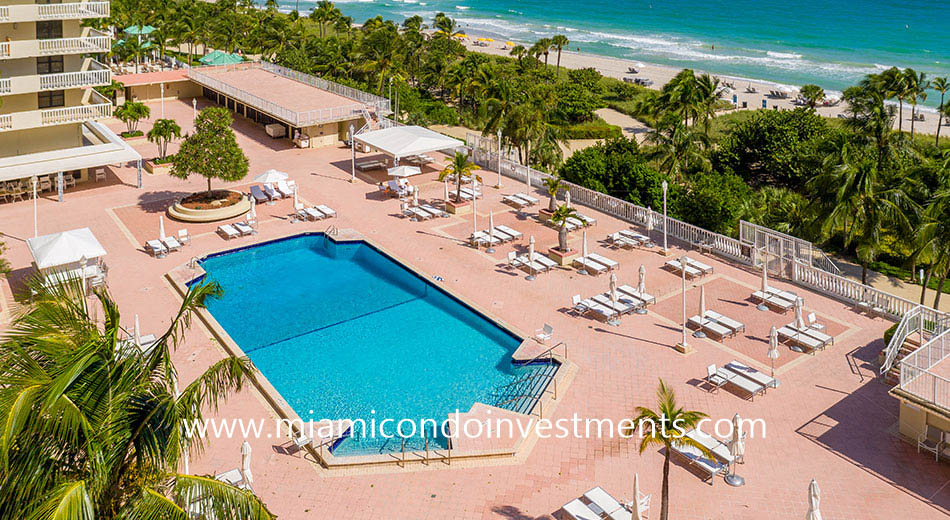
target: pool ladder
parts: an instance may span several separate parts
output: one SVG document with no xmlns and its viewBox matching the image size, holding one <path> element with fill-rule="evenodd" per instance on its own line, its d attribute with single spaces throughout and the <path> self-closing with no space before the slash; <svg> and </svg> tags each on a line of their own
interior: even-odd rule
<svg viewBox="0 0 950 520">
<path fill-rule="evenodd" d="M 401 437 L 401 457 L 397 463 L 400 467 L 405 468 L 408 461 L 407 457 L 407 453 L 420 458 L 423 464 L 428 466 L 431 460 L 439 460 L 447 465 L 451 465 L 451 457 L 452 445 L 451 438 L 447 439 L 447 449 L 443 455 L 434 449 L 430 450 L 428 433 L 424 432 L 424 452 L 406 451 L 406 437 Z"/>
</svg>

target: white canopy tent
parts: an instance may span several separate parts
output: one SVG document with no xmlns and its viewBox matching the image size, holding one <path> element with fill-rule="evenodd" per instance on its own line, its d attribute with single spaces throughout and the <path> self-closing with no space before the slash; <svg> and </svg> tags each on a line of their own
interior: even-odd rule
<svg viewBox="0 0 950 520">
<path fill-rule="evenodd" d="M 465 144 L 461 141 L 420 126 L 396 126 L 388 128 L 361 133 L 356 135 L 353 139 L 366 147 L 374 149 L 391 156 L 397 160 L 402 157 L 414 156 L 434 151 L 457 148 Z"/>
<path fill-rule="evenodd" d="M 27 239 L 27 244 L 38 269 L 42 270 L 59 267 L 70 267 L 77 266 L 84 257 L 88 262 L 106 255 L 106 252 L 89 228 L 81 228 Z"/>
</svg>

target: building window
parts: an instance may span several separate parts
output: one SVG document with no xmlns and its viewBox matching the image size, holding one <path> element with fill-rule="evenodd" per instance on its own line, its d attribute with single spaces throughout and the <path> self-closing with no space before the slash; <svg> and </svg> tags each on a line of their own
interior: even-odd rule
<svg viewBox="0 0 950 520">
<path fill-rule="evenodd" d="M 36 21 L 36 39 L 57 39 L 63 37 L 63 28 L 61 20 L 52 20 L 48 21 Z"/>
<path fill-rule="evenodd" d="M 46 57 L 37 57 L 37 74 L 45 74 L 60 73 L 64 72 L 64 60 L 63 56 L 46 56 Z"/>
<path fill-rule="evenodd" d="M 38 108 L 41 109 L 65 106 L 65 98 L 63 90 L 43 92 L 38 93 Z"/>
</svg>

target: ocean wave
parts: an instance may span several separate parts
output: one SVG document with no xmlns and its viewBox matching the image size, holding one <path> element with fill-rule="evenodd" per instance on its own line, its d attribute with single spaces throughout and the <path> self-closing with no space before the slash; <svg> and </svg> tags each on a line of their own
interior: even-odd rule
<svg viewBox="0 0 950 520">
<path fill-rule="evenodd" d="M 455 8 L 457 10 L 466 11 L 464 10 L 468 10 L 471 8 L 468 6 L 460 5 L 456 5 Z"/>
<path fill-rule="evenodd" d="M 772 51 L 767 51 L 766 54 L 767 56 L 780 59 L 799 59 L 803 57 L 801 54 Z"/>
</svg>

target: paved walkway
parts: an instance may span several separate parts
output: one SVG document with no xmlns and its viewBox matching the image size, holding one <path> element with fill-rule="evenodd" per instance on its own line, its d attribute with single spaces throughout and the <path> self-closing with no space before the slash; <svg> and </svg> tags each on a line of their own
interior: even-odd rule
<svg viewBox="0 0 950 520">
<path fill-rule="evenodd" d="M 827 320 L 836 336 L 835 345 L 811 357 L 783 348 L 775 369 L 782 385 L 751 401 L 727 389 L 712 394 L 701 384 L 708 365 L 738 359 L 767 372 L 765 338 L 769 327 L 791 322 L 792 316 L 757 311 L 748 298 L 758 283 L 757 274 L 704 255 L 716 273 L 688 284 L 689 310 L 695 312 L 698 287 L 707 286 L 707 306 L 746 323 L 747 331 L 723 342 L 688 337 L 695 352 L 684 357 L 671 347 L 680 340 L 681 279 L 661 266 L 666 259 L 654 250 L 617 251 L 604 247 L 603 237 L 628 225 L 581 207 L 599 223 L 587 233 L 590 249 L 620 262 L 619 282 L 635 284 L 639 265 L 647 269 L 647 287 L 659 300 L 647 315 L 625 316 L 618 328 L 567 313 L 571 295 L 606 291 L 607 276 L 586 276 L 561 268 L 531 281 L 504 266 L 508 250 L 525 251 L 526 242 L 500 248 L 491 255 L 462 244 L 472 227 L 471 215 L 416 223 L 399 217 L 399 201 L 380 197 L 374 183 L 349 183 L 349 149 L 298 150 L 264 136 L 261 128 L 242 120 L 234 125 L 254 173 L 273 167 L 290 173 L 300 186 L 302 199 L 335 207 L 340 215 L 332 225 L 356 229 L 420 271 L 525 333 L 551 322 L 557 341 L 566 341 L 578 370 L 549 419 L 629 418 L 638 406 L 653 406 L 659 377 L 672 385 L 682 406 L 728 420 L 735 413 L 767 422 L 766 437 L 748 440 L 746 462 L 738 468 L 747 486 L 708 485 L 679 461 L 670 469 L 672 519 L 800 519 L 806 514 L 808 481 L 818 477 L 822 491 L 821 510 L 828 519 L 936 518 L 950 513 L 950 465 L 938 464 L 895 436 L 898 406 L 873 374 L 887 321 L 856 314 L 841 302 L 777 281 L 774 285 L 803 294 L 807 309 Z M 252 437 L 254 489 L 281 519 L 550 518 L 561 506 L 598 484 L 621 500 L 630 500 L 635 473 L 655 504 L 649 518 L 657 518 L 663 455 L 653 447 L 639 455 L 635 442 L 616 438 L 578 437 L 539 439 L 525 457 L 482 464 L 464 463 L 328 473 L 309 460 L 286 452 L 286 439 Z M 157 236 L 159 211 L 169 200 L 205 187 L 203 179 L 178 180 L 162 174 L 146 177 L 144 190 L 135 190 L 135 169 L 117 166 L 103 185 L 67 193 L 63 204 L 46 197 L 38 201 L 41 234 L 89 226 L 108 252 L 110 289 L 123 312 L 121 320 L 130 328 L 138 312 L 144 333 L 161 331 L 180 302 L 162 275 L 192 257 L 303 231 L 325 229 L 330 223 L 290 224 L 288 201 L 261 208 L 260 234 L 228 243 L 203 226 L 191 226 L 194 241 L 184 252 L 155 260 L 143 252 L 142 238 Z M 1 285 L 6 301 L 32 270 L 24 240 L 32 234 L 32 203 L 0 204 L 0 219 L 14 273 Z M 497 220 L 536 238 L 539 251 L 556 243 L 556 232 L 537 223 L 533 211 L 519 212 L 504 206 L 500 196 L 523 190 L 524 186 L 506 179 L 503 189 L 486 188 L 477 214 L 484 228 L 490 209 Z M 173 355 L 183 385 L 225 354 L 200 325 L 193 326 Z M 191 471 L 205 475 L 239 467 L 241 437 L 208 439 L 204 453 L 192 460 Z M 269 419 L 274 414 L 256 389 L 246 388 L 209 415 L 220 418 Z M 443 189 L 432 171 L 414 179 L 425 202 L 440 204 Z M 166 112 L 190 132 L 191 101 L 166 103 Z M 147 156 L 154 155 L 154 144 L 136 140 L 133 145 Z M 302 301 L 301 312 L 321 312 Z M 571 245 L 579 248 L 581 235 L 573 233 Z M 169 232 L 184 226 L 166 221 Z M 686 252 L 674 243 L 674 254 Z M 248 182 L 227 184 L 240 189 Z"/>
</svg>

